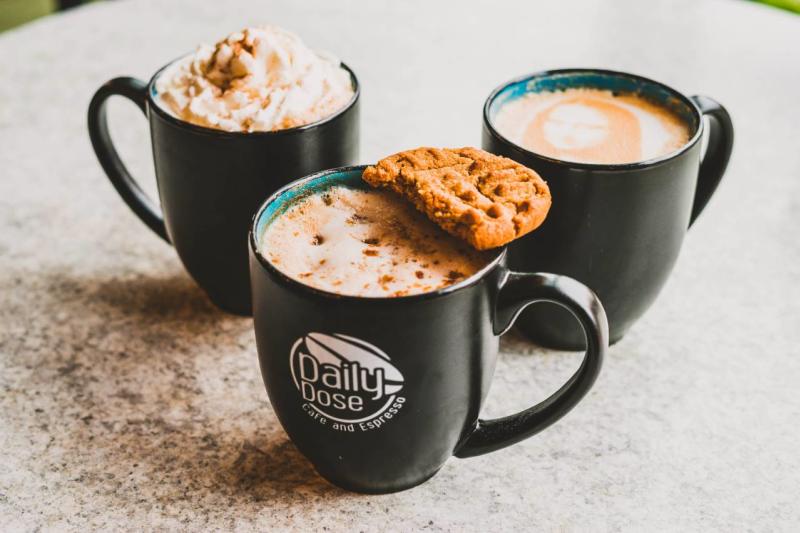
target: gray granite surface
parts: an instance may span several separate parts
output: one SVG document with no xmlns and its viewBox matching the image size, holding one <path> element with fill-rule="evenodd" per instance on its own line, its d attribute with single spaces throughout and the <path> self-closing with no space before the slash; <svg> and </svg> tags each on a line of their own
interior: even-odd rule
<svg viewBox="0 0 800 533">
<path fill-rule="evenodd" d="M 800 147 L 800 17 L 741 1 L 608 1 L 443 3 L 405 0 L 401 2 L 202 2 L 154 0 L 95 4 L 0 35 L 0 530 L 388 530 L 477 531 L 530 529 L 547 531 L 636 530 L 796 531 L 800 529 Z M 270 407 L 259 376 L 251 321 L 219 313 L 183 271 L 173 251 L 134 218 L 107 182 L 90 148 L 84 114 L 93 90 L 109 77 L 125 74 L 146 77 L 169 58 L 251 22 L 271 21 L 295 30 L 314 46 L 335 51 L 357 71 L 363 85 L 363 162 L 410 146 L 478 144 L 482 100 L 497 83 L 527 71 L 564 66 L 598 66 L 630 70 L 664 81 L 687 92 L 713 95 L 728 106 L 738 127 L 735 152 L 726 181 L 688 237 L 671 281 L 647 316 L 610 353 L 602 376 L 585 401 L 560 423 L 522 444 L 484 457 L 450 461 L 435 479 L 406 493 L 370 497 L 346 493 L 323 482 L 285 436 Z M 513 333 L 506 336 L 485 414 L 500 415 L 525 406 L 555 390 L 579 364 L 580 354 L 542 350 Z M 154 181 L 146 122 L 130 103 L 112 102 L 112 130 L 131 169 L 153 192 Z"/>
</svg>

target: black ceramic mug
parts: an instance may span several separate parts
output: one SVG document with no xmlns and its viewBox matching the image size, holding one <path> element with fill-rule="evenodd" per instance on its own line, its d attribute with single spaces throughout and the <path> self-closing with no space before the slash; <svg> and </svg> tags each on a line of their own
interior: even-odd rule
<svg viewBox="0 0 800 533">
<path fill-rule="evenodd" d="M 359 297 L 338 295 L 313 288 L 285 276 L 262 255 L 260 242 L 265 228 L 298 198 L 321 192 L 334 185 L 363 189 L 362 166 L 324 171 L 287 186 L 270 197 L 256 215 L 250 237 L 250 260 L 256 337 L 261 371 L 274 410 L 290 438 L 324 478 L 348 490 L 371 493 L 393 492 L 414 486 L 433 476 L 450 456 L 468 457 L 487 453 L 520 441 L 546 428 L 573 408 L 590 389 L 599 372 L 608 341 L 606 316 L 599 301 L 589 289 L 570 278 L 544 273 L 516 273 L 504 268 L 505 250 L 499 250 L 483 269 L 461 282 L 433 292 L 401 297 Z M 521 309 L 535 302 L 553 302 L 569 310 L 586 335 L 587 351 L 580 369 L 551 397 L 524 411 L 500 419 L 479 420 L 479 413 L 491 382 L 497 356 L 499 335 L 508 330 Z"/>
<path fill-rule="evenodd" d="M 537 171 L 548 182 L 554 204 L 541 228 L 512 244 L 509 249 L 509 264 L 512 268 L 554 272 L 575 278 L 593 289 L 603 302 L 609 321 L 611 343 L 617 342 L 654 301 L 667 279 L 677 259 L 685 233 L 706 205 L 724 174 L 731 153 L 734 133 L 730 117 L 720 104 L 705 96 L 688 97 L 662 84 L 636 75 L 596 69 L 566 69 L 531 74 L 506 83 L 494 90 L 486 101 L 483 112 L 483 149 L 511 158 Z M 499 133 L 494 125 L 494 118 L 505 103 L 528 93 L 561 90 L 576 87 L 601 89 L 635 94 L 673 111 L 689 129 L 689 141 L 675 152 L 642 162 L 619 164 L 593 164 L 557 160 L 522 148 Z M 537 343 L 558 348 L 581 349 L 584 345 L 582 331 L 575 327 L 569 314 L 554 305 L 544 304 L 525 311 L 516 325 Z M 701 137 L 708 136 L 706 156 L 701 156 Z M 703 116 L 709 117 L 710 128 L 706 133 Z"/>
<path fill-rule="evenodd" d="M 351 75 L 354 92 L 352 99 L 338 112 L 317 122 L 304 126 L 269 132 L 230 132 L 198 126 L 178 119 L 159 105 L 155 82 L 168 65 L 156 73 L 148 83 L 129 77 L 115 78 L 100 87 L 91 101 L 88 112 L 88 127 L 94 150 L 109 179 L 127 204 L 142 221 L 159 236 L 174 246 L 186 269 L 217 306 L 232 313 L 249 315 L 251 311 L 248 265 L 247 236 L 253 215 L 264 198 L 290 181 L 320 170 L 354 163 L 358 156 L 359 132 L 359 86 L 355 75 L 347 66 L 342 65 Z M 109 136 L 106 114 L 106 100 L 116 94 L 134 102 L 149 119 L 160 206 L 148 198 L 120 160 Z"/>
</svg>

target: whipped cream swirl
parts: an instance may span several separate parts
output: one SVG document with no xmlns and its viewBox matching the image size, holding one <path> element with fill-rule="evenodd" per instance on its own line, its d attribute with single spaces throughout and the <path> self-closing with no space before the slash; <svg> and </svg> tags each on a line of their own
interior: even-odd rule
<svg viewBox="0 0 800 533">
<path fill-rule="evenodd" d="M 274 26 L 245 28 L 230 35 L 213 46 L 201 45 L 196 52 L 173 63 L 156 80 L 156 90 L 163 107 L 182 120 L 206 127 L 237 132 L 271 131 L 301 126 L 321 120 L 347 105 L 355 92 L 350 75 L 333 55 L 312 51 L 295 34 Z"/>
</svg>

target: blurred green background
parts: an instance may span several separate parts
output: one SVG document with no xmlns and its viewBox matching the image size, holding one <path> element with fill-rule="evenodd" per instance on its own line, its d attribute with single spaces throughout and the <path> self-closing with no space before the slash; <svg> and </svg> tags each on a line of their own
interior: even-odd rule
<svg viewBox="0 0 800 533">
<path fill-rule="evenodd" d="M 57 11 L 70 8 L 85 2 L 95 0 L 0 0 L 0 32 Z M 800 14 L 800 0 L 751 0 L 793 12 Z"/>
<path fill-rule="evenodd" d="M 0 31 L 4 31 L 46 15 L 57 11 L 70 8 L 85 2 L 78 0 L 0 0 Z"/>
<path fill-rule="evenodd" d="M 770 5 L 800 14 L 800 0 L 756 0 L 756 2 Z"/>
<path fill-rule="evenodd" d="M 56 0 L 0 0 L 0 31 L 6 30 L 54 11 L 57 7 Z"/>
</svg>

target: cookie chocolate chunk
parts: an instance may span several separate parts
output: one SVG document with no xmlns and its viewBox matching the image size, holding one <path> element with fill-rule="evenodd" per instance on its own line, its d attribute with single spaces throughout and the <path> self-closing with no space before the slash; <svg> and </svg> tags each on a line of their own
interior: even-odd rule
<svg viewBox="0 0 800 533">
<path fill-rule="evenodd" d="M 388 188 L 402 195 L 444 230 L 465 240 L 479 251 L 501 246 L 535 229 L 543 222 L 551 204 L 551 197 L 547 185 L 536 172 L 513 161 L 475 148 L 443 149 L 423 147 L 394 154 L 365 169 L 363 179 L 372 186 Z"/>
</svg>

